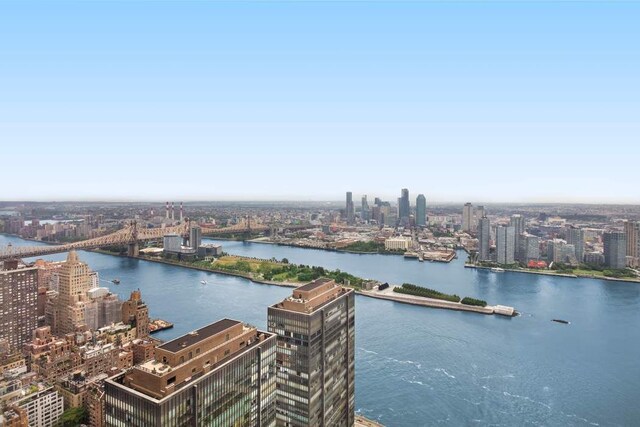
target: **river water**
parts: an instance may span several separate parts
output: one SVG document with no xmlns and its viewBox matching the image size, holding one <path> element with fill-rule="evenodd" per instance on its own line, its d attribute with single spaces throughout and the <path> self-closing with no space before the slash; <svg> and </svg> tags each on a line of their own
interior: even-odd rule
<svg viewBox="0 0 640 427">
<path fill-rule="evenodd" d="M 490 303 L 514 306 L 523 314 L 515 318 L 425 308 L 358 296 L 356 303 L 356 407 L 359 412 L 388 426 L 467 425 L 640 425 L 640 285 L 620 282 L 552 277 L 505 272 L 499 273 L 464 268 L 465 253 L 449 264 L 422 262 L 386 255 L 359 255 L 253 243 L 218 241 L 228 253 L 263 258 L 286 258 L 295 263 L 337 268 L 359 276 L 397 283 L 409 282 L 431 287 L 445 292 L 485 299 Z M 243 279 L 125 258 L 82 252 L 79 257 L 100 273 L 103 283 L 125 299 L 132 289 L 140 288 L 153 316 L 175 322 L 175 329 L 159 333 L 158 338 L 168 339 L 224 317 L 235 318 L 266 328 L 266 307 L 290 293 L 290 289 L 256 284 Z M 0 235 L 0 246 L 32 244 L 13 237 Z M 570 320 L 569 326 L 552 322 L 553 317 Z M 107 281 L 118 277 L 122 283 L 117 286 Z M 65 254 L 48 256 L 62 260 Z"/>
</svg>

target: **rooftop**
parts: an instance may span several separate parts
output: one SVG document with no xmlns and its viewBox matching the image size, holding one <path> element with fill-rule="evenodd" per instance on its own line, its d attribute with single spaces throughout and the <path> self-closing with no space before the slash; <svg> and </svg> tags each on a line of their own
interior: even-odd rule
<svg viewBox="0 0 640 427">
<path fill-rule="evenodd" d="M 221 320 L 189 333 L 165 343 L 158 347 L 159 348 L 174 353 L 182 349 L 195 344 L 234 326 L 242 323 L 238 321 L 229 319 L 223 319 Z"/>
<path fill-rule="evenodd" d="M 295 290 L 309 292 L 321 287 L 322 286 L 328 283 L 333 281 L 333 279 L 325 278 L 320 278 L 313 281 L 299 287 Z"/>
</svg>

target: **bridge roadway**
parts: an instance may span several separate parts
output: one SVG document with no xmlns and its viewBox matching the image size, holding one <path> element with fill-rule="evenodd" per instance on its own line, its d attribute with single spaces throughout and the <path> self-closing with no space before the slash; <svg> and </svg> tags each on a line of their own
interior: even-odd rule
<svg viewBox="0 0 640 427">
<path fill-rule="evenodd" d="M 160 239 L 167 234 L 176 234 L 187 236 L 190 228 L 190 223 L 188 220 L 176 226 L 160 228 L 140 228 L 135 221 L 123 228 L 107 235 L 72 243 L 42 246 L 11 246 L 0 249 L 0 261 L 15 258 L 25 258 L 64 252 L 74 249 L 92 249 L 111 246 L 124 245 L 129 245 L 129 255 L 137 255 L 139 242 Z M 259 224 L 252 225 L 244 221 L 229 227 L 217 228 L 202 226 L 202 235 L 247 234 L 254 232 L 262 232 L 270 230 L 270 226 Z M 278 229 L 292 229 L 309 228 L 309 226 L 293 225 L 277 226 Z"/>
</svg>

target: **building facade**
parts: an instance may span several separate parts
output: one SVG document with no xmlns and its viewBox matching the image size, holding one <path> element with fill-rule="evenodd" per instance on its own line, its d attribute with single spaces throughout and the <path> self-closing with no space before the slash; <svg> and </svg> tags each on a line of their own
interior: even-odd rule
<svg viewBox="0 0 640 427">
<path fill-rule="evenodd" d="M 38 269 L 34 267 L 19 268 L 18 261 L 5 261 L 0 272 L 0 339 L 6 339 L 10 352 L 17 352 L 21 350 L 23 345 L 31 340 L 33 330 L 37 328 L 38 316 Z"/>
<path fill-rule="evenodd" d="M 474 214 L 473 207 L 471 203 L 467 203 L 463 206 L 462 219 L 462 230 L 468 232 L 473 231 L 473 224 Z"/>
<path fill-rule="evenodd" d="M 120 374 L 105 381 L 105 425 L 115 427 L 143 426 L 164 427 L 197 426 L 274 426 L 276 417 L 276 336 L 234 320 L 224 319 L 156 347 L 155 359 L 136 366 L 124 374 Z"/>
<path fill-rule="evenodd" d="M 354 426 L 355 346 L 355 294 L 353 290 L 338 285 L 332 279 L 318 279 L 294 290 L 292 296 L 268 308 L 268 330 L 278 335 L 277 367 L 278 371 L 277 426 L 303 427 L 312 426 Z"/>
<path fill-rule="evenodd" d="M 624 229 L 626 237 L 626 242 L 627 246 L 626 251 L 626 255 L 633 258 L 637 259 L 640 255 L 640 222 L 636 221 L 626 221 L 624 224 Z"/>
<path fill-rule="evenodd" d="M 515 261 L 515 228 L 511 226 L 498 226 L 496 232 L 496 242 L 497 264 L 513 264 Z"/>
<path fill-rule="evenodd" d="M 416 217 L 415 221 L 417 226 L 425 226 L 427 218 L 426 217 L 426 199 L 423 194 L 419 194 L 416 199 Z"/>
<path fill-rule="evenodd" d="M 409 193 L 408 189 L 401 189 L 401 196 L 398 200 L 398 218 L 401 225 L 405 226 L 409 225 L 410 210 Z"/>
<path fill-rule="evenodd" d="M 52 427 L 56 426 L 58 421 L 64 410 L 64 406 L 63 397 L 52 387 L 36 392 L 27 396 L 16 403 L 26 411 L 29 422 L 29 426 L 46 427 Z"/>
<path fill-rule="evenodd" d="M 345 210 L 346 220 L 347 224 L 353 224 L 355 221 L 355 208 L 353 203 L 353 199 L 352 192 L 346 192 L 346 206 Z"/>
<path fill-rule="evenodd" d="M 486 217 L 484 217 L 479 219 L 478 226 L 478 259 L 481 261 L 485 261 L 490 260 L 490 220 Z"/>
<path fill-rule="evenodd" d="M 606 232 L 603 234 L 604 252 L 604 262 L 605 266 L 615 269 L 622 269 L 626 267 L 626 260 L 627 244 L 625 232 L 614 231 L 612 232 Z"/>
<path fill-rule="evenodd" d="M 85 313 L 86 303 L 90 302 L 87 292 L 93 287 L 93 277 L 92 272 L 87 265 L 79 260 L 75 251 L 71 250 L 68 254 L 66 261 L 58 271 L 59 281 L 59 291 L 56 301 L 55 312 L 55 324 L 51 326 L 55 334 L 62 335 L 75 332 L 79 328 L 86 326 L 86 322 Z"/>
<path fill-rule="evenodd" d="M 580 263 L 584 262 L 584 249 L 585 245 L 584 232 L 582 229 L 571 226 L 566 228 L 566 237 L 567 243 L 574 246 L 575 257 L 577 262 Z"/>
</svg>

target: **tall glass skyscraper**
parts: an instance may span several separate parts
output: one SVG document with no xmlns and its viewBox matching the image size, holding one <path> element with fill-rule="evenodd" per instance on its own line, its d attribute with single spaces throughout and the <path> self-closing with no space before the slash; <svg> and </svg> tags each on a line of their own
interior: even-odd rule
<svg viewBox="0 0 640 427">
<path fill-rule="evenodd" d="M 290 297 L 268 308 L 268 330 L 278 336 L 277 366 L 278 370 L 277 411 L 277 425 L 295 427 L 320 426 L 354 426 L 355 408 L 355 294 L 353 290 L 338 285 L 332 279 L 319 279 L 295 289 Z"/>
<path fill-rule="evenodd" d="M 398 215 L 401 225 L 405 226 L 409 224 L 410 211 L 409 192 L 407 188 L 401 190 L 401 196 L 398 200 Z"/>
<path fill-rule="evenodd" d="M 418 194 L 416 201 L 416 217 L 415 221 L 418 226 L 426 226 L 426 197 L 422 194 Z"/>
</svg>

